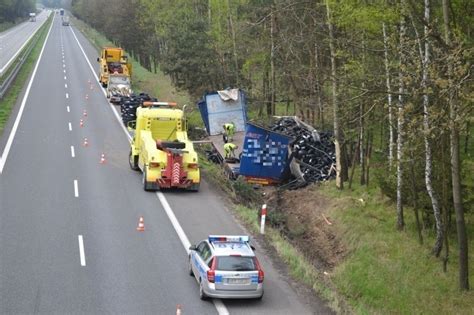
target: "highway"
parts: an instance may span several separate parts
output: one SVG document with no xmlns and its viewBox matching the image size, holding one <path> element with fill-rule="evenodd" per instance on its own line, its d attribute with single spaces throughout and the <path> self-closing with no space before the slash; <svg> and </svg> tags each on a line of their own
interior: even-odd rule
<svg viewBox="0 0 474 315">
<path fill-rule="evenodd" d="M 97 52 L 75 27 L 63 27 L 56 15 L 31 80 L 25 89 L 25 95 L 13 114 L 0 141 L 0 297 L 0 314 L 176 314 L 176 304 L 182 305 L 183 314 L 316 314 L 329 313 L 323 303 L 296 286 L 285 276 L 281 264 L 272 260 L 258 242 L 254 242 L 265 273 L 265 295 L 261 301 L 243 300 L 224 301 L 218 300 L 200 301 L 198 294 L 198 284 L 187 272 L 187 247 L 213 234 L 247 234 L 232 215 L 223 196 L 203 181 L 199 193 L 174 191 L 153 193 L 143 191 L 140 174 L 131 170 L 128 165 L 129 139 L 113 106 L 108 103 L 97 81 Z M 139 233 L 136 229 L 140 215 L 145 219 L 145 231 Z M 106 162 L 100 163 L 102 153 Z"/>
<path fill-rule="evenodd" d="M 4 72 L 13 61 L 24 46 L 28 41 L 44 23 L 47 19 L 49 13 L 44 9 L 37 17 L 35 22 L 26 21 L 12 28 L 0 33 L 0 75 Z"/>
</svg>

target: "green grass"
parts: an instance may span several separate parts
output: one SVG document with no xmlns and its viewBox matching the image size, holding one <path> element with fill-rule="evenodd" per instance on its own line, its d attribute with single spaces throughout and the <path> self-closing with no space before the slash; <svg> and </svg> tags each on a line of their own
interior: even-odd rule
<svg viewBox="0 0 474 315">
<path fill-rule="evenodd" d="M 337 200 L 340 208 L 331 214 L 339 226 L 350 253 L 346 260 L 335 269 L 331 277 L 338 291 L 345 297 L 356 312 L 362 314 L 370 313 L 391 314 L 472 314 L 474 310 L 474 292 L 460 293 L 458 286 L 458 257 L 455 231 L 451 231 L 450 240 L 450 254 L 447 273 L 442 272 L 442 261 L 430 255 L 431 247 L 434 243 L 434 235 L 426 232 L 424 245 L 419 245 L 413 212 L 409 207 L 405 209 L 406 230 L 400 233 L 396 229 L 396 213 L 393 203 L 382 196 L 375 187 L 367 189 L 354 184 L 354 191 L 337 191 L 330 182 L 319 189 L 323 194 Z M 466 214 L 466 220 L 468 225 L 470 244 L 470 283 L 474 285 L 474 267 L 472 263 L 474 257 L 473 228 L 473 214 Z M 364 203 L 357 200 L 363 199 Z"/>
<path fill-rule="evenodd" d="M 0 101 L 0 135 L 3 134 L 4 129 L 12 110 L 16 103 L 19 95 L 25 84 L 39 56 L 43 44 L 52 21 L 52 17 L 50 17 L 48 22 L 43 25 L 42 27 L 30 42 L 24 49 L 28 49 L 30 45 L 35 44 L 35 45 L 30 54 L 17 75 L 9 90 Z M 38 41 L 35 40 L 39 37 Z"/>
<path fill-rule="evenodd" d="M 0 23 L 0 32 L 6 31 L 7 30 L 13 27 L 14 25 L 15 27 L 15 24 L 10 22 L 2 22 L 4 23 Z"/>
</svg>

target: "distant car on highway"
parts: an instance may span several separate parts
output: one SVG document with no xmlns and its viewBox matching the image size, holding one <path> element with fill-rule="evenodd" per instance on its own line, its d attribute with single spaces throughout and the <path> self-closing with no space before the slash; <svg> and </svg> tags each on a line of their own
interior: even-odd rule
<svg viewBox="0 0 474 315">
<path fill-rule="evenodd" d="M 199 295 L 201 299 L 211 298 L 238 299 L 252 298 L 261 299 L 264 293 L 263 285 L 264 279 L 264 272 L 254 252 L 254 248 L 249 243 L 250 236 L 211 235 L 207 239 L 200 242 L 196 245 L 190 246 L 189 261 L 189 274 L 195 277 L 199 284 Z"/>
<path fill-rule="evenodd" d="M 63 16 L 62 19 L 62 25 L 65 26 L 69 26 L 70 24 L 70 20 L 69 16 Z"/>
</svg>

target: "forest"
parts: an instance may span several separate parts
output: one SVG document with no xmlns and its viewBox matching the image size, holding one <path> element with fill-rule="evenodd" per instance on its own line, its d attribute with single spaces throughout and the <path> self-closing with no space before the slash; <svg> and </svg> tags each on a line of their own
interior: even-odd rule
<svg viewBox="0 0 474 315">
<path fill-rule="evenodd" d="M 34 12 L 36 9 L 36 0 L 0 0 L 0 23 L 10 22 L 11 23 L 15 22 L 18 18 L 22 18 L 27 17 L 30 12 Z"/>
<path fill-rule="evenodd" d="M 464 215 L 474 210 L 472 145 L 473 103 L 472 74 L 473 46 L 472 27 L 474 23 L 471 0 L 239 0 L 72 0 L 72 12 L 104 34 L 116 44 L 123 47 L 149 71 L 162 71 L 169 76 L 176 87 L 187 92 L 196 100 L 204 91 L 236 86 L 246 91 L 251 110 L 258 119 L 283 114 L 297 115 L 320 130 L 332 130 L 336 151 L 336 187 L 349 190 L 354 180 L 368 186 L 369 180 L 375 180 L 384 194 L 391 197 L 396 205 L 397 230 L 405 229 L 405 215 L 415 215 L 420 239 L 423 243 L 422 231 L 428 230 L 436 235 L 431 254 L 447 264 L 448 235 L 454 235 L 459 262 L 459 288 L 468 291 L 468 234 Z M 408 213 L 405 208 L 415 209 Z"/>
</svg>

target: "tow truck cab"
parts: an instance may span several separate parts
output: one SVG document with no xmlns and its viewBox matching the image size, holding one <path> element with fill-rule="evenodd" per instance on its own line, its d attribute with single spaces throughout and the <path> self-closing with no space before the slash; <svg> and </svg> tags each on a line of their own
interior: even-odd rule
<svg viewBox="0 0 474 315">
<path fill-rule="evenodd" d="M 187 136 L 186 121 L 182 110 L 176 107 L 176 103 L 162 102 L 144 102 L 142 107 L 137 107 L 137 115 L 129 158 L 130 166 L 133 170 L 142 170 L 142 182 L 145 190 L 159 190 L 165 188 L 182 188 L 193 191 L 198 191 L 200 183 L 200 172 L 198 162 L 198 156 Z"/>
</svg>

